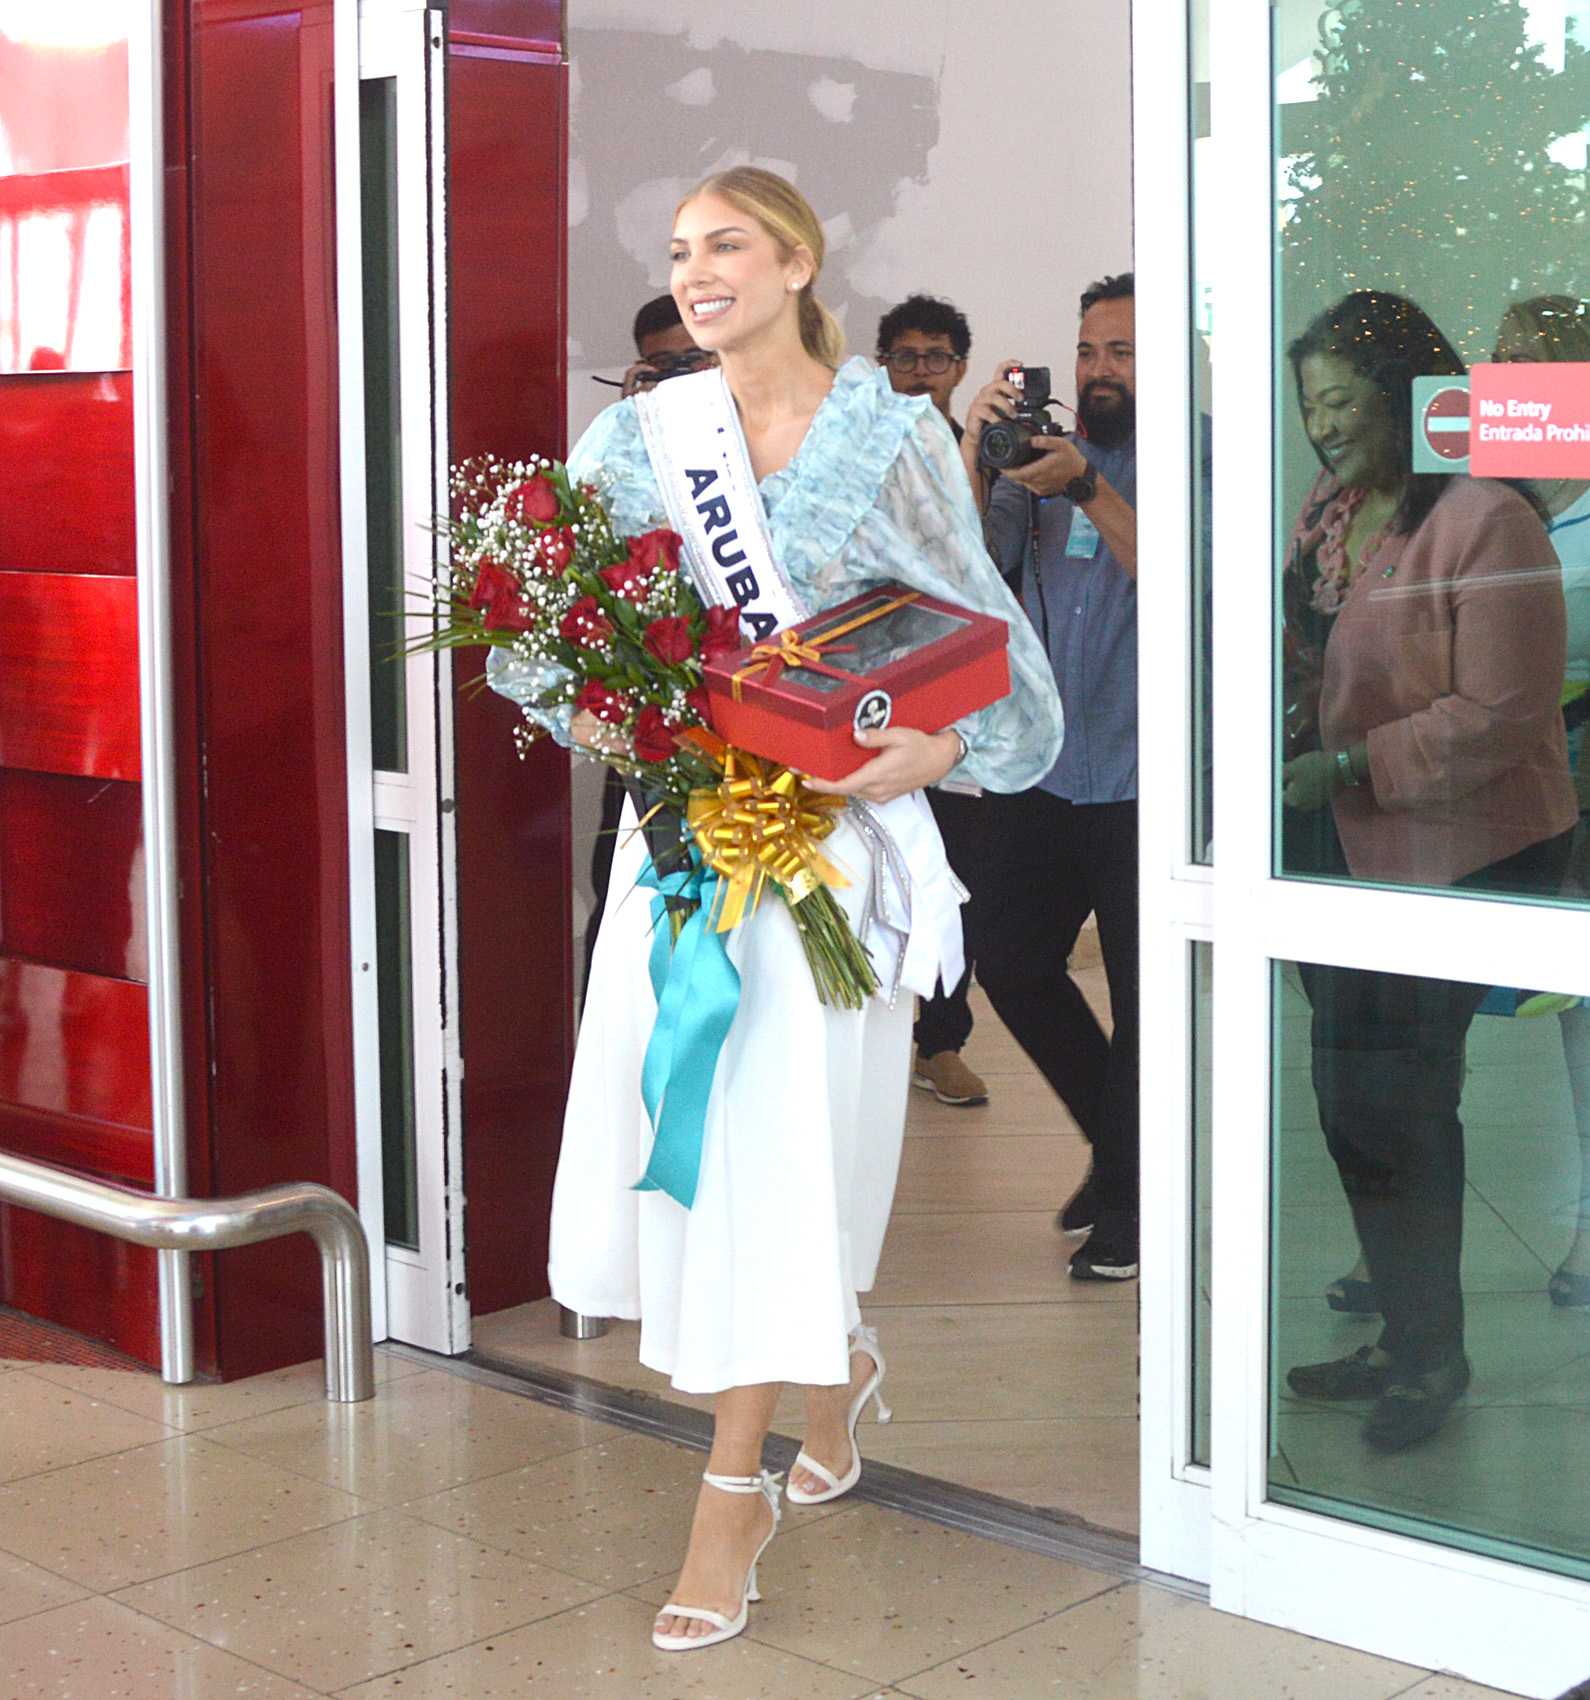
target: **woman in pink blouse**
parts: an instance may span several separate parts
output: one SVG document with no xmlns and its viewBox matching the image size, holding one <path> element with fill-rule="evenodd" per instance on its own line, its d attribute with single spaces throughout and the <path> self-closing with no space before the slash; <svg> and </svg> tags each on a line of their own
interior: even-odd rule
<svg viewBox="0 0 1590 1700">
<path fill-rule="evenodd" d="M 1577 816 L 1560 707 L 1567 633 L 1559 566 L 1536 509 L 1520 491 L 1499 482 L 1411 472 L 1412 378 L 1464 370 L 1453 348 L 1419 307 L 1391 293 L 1354 293 L 1315 320 L 1289 350 L 1305 428 L 1324 468 L 1303 506 L 1286 564 L 1283 864 L 1287 871 L 1379 882 L 1550 894 L 1559 889 Z M 1460 1271 L 1465 1148 L 1459 1115 L 1465 1035 L 1486 988 L 1420 977 L 1307 965 L 1301 971 L 1313 1009 L 1313 1075 L 1322 1127 L 1350 1203 L 1385 1327 L 1379 1342 L 1343 1360 L 1292 1369 L 1291 1389 L 1308 1398 L 1376 1401 L 1364 1438 L 1380 1451 L 1396 1451 L 1434 1434 L 1468 1384 Z"/>
</svg>

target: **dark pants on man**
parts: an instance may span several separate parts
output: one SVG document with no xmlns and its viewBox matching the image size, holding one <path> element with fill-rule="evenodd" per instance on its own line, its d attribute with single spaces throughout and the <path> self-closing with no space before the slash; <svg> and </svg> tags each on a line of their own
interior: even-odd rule
<svg viewBox="0 0 1590 1700">
<path fill-rule="evenodd" d="M 983 838 L 988 798 L 929 788 L 926 793 L 942 838 L 950 867 L 970 895 L 962 910 L 965 970 L 957 985 L 948 991 L 940 984 L 934 996 L 920 1000 L 914 1031 L 915 1046 L 924 1059 L 945 1052 L 960 1052 L 970 1035 L 974 1020 L 968 1004 L 968 992 L 976 957 L 977 931 L 980 909 L 978 889 L 982 881 Z"/>
<path fill-rule="evenodd" d="M 1379 1344 L 1399 1368 L 1418 1374 L 1438 1368 L 1463 1349 L 1464 1315 L 1461 1273 L 1465 1171 L 1464 1131 L 1458 1114 L 1464 1080 L 1466 1034 L 1489 987 L 1468 983 L 1300 963 L 1301 977 L 1312 1007 L 1312 1078 L 1327 1146 L 1337 1165 L 1385 1325 Z M 1549 895 L 1560 889 L 1573 833 L 1541 842 L 1455 883 L 1462 888 Z"/>
<path fill-rule="evenodd" d="M 1138 943 L 1136 802 L 1076 805 L 1037 789 L 987 797 L 979 890 L 984 906 L 977 928 L 978 977 L 998 1015 L 1071 1113 L 1093 1148 L 1093 1176 L 1099 1210 L 1136 1213 L 1138 1202 Z M 1111 1000 L 1114 1035 L 1108 1039 L 1067 967 L 1079 933 L 1090 912 L 1095 915 Z"/>
</svg>

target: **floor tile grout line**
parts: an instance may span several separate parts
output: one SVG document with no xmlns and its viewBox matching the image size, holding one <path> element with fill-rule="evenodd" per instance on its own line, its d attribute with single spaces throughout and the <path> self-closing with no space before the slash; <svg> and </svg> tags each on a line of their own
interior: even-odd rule
<svg viewBox="0 0 1590 1700">
<path fill-rule="evenodd" d="M 255 1553 L 266 1553 L 293 1540 L 308 1538 L 347 1524 L 382 1514 L 401 1515 L 409 1522 L 426 1529 L 449 1535 L 499 1557 L 505 1557 L 532 1567 L 546 1570 L 587 1587 L 605 1588 L 606 1584 L 579 1575 L 542 1559 L 532 1558 L 442 1523 L 437 1523 L 412 1511 L 411 1507 L 420 1502 L 411 1501 L 384 1505 L 365 1505 L 348 1516 L 339 1518 L 237 1551 L 218 1555 L 134 1582 L 119 1583 L 110 1589 L 90 1590 L 102 1597 L 126 1604 L 119 1596 L 133 1589 L 171 1580 L 176 1577 L 214 1565 L 232 1562 Z M 75 1586 L 87 1588 L 87 1584 L 74 1582 Z M 70 1583 L 72 1578 L 62 1577 Z"/>
<path fill-rule="evenodd" d="M 425 1528 L 452 1535 L 499 1557 L 506 1557 L 534 1569 L 547 1570 L 567 1580 L 599 1591 L 592 1599 L 578 1602 L 571 1606 L 560 1607 L 556 1611 L 529 1618 L 497 1631 L 491 1636 L 480 1637 L 483 1642 L 518 1629 L 596 1604 L 600 1600 L 624 1594 L 624 1589 L 610 1587 L 606 1584 L 583 1577 L 539 1559 L 527 1558 L 522 1554 L 446 1527 L 431 1523 L 424 1519 L 410 1517 L 409 1521 L 416 1522 Z M 240 1658 L 244 1656 L 194 1630 L 183 1628 L 151 1613 L 120 1596 L 129 1590 L 158 1582 L 168 1581 L 189 1571 L 205 1568 L 212 1564 L 232 1562 L 259 1553 L 266 1553 L 285 1542 L 321 1533 L 339 1524 L 327 1524 L 312 1529 L 304 1530 L 276 1541 L 265 1542 L 256 1546 L 214 1558 L 135 1583 L 122 1584 L 117 1589 L 94 1592 L 91 1597 L 100 1598 L 133 1611 L 153 1622 L 211 1645 Z M 314 1689 L 311 1684 L 304 1682 L 300 1678 L 288 1676 L 285 1672 L 273 1670 L 269 1667 L 260 1665 L 259 1668 L 284 1680 L 296 1682 L 319 1695 L 334 1697 L 338 1691 Z M 393 1671 L 379 1672 L 357 1679 L 353 1686 L 369 1681 L 378 1680 L 381 1676 L 396 1674 L 398 1670 L 414 1668 L 414 1664 L 429 1662 L 421 1659 L 408 1666 L 395 1667 Z M 645 1578 L 644 1582 L 651 1582 L 667 1572 L 659 1571 Z M 353 1521 L 369 1513 L 359 1513 L 353 1518 L 339 1520 L 339 1523 Z M 399 1511 L 401 1507 L 381 1507 L 376 1509 L 386 1511 Z M 0 1624 L 1 1635 L 6 1625 Z M 443 1657 L 445 1652 L 431 1657 Z M 257 1665 L 257 1661 L 244 1659 Z M 69 1604 L 83 1602 L 65 1602 Z"/>
<path fill-rule="evenodd" d="M 1061 1618 L 1071 1611 L 1120 1591 L 1131 1585 L 1126 1579 L 1112 1578 L 1097 1590 L 1052 1611 L 1040 1612 L 1037 1616 L 1006 1628 L 982 1641 L 964 1647 L 946 1657 L 888 1679 L 878 1679 L 886 1690 L 893 1691 L 903 1685 L 1010 1638 Z M 755 1619 L 753 1615 L 744 1634 L 759 1645 L 781 1653 L 791 1654 L 792 1650 L 772 1641 L 759 1639 L 755 1633 Z M 822 1660 L 811 1660 L 847 1675 L 856 1674 Z"/>
<path fill-rule="evenodd" d="M 486 1482 L 586 1448 L 594 1442 L 578 1442 L 530 1460 L 524 1460 L 500 1470 L 491 1470 L 479 1476 L 447 1484 L 415 1498 L 385 1501 L 371 1500 L 356 1491 L 308 1474 L 271 1459 L 263 1458 L 217 1438 L 214 1431 L 206 1431 L 204 1436 L 239 1457 L 247 1458 L 253 1463 L 264 1463 L 309 1484 L 342 1493 L 367 1505 L 372 1510 L 393 1509 L 481 1482 Z M 246 1418 L 239 1421 L 251 1421 L 256 1419 Z"/>
<path fill-rule="evenodd" d="M 109 1593 L 98 1596 L 131 1612 L 150 1623 L 216 1649 L 267 1676 L 292 1683 L 323 1700 L 331 1700 L 332 1692 L 277 1670 L 192 1630 L 183 1628 L 142 1609 L 130 1602 L 116 1599 Z"/>
<path fill-rule="evenodd" d="M 81 1589 L 90 1594 L 101 1595 L 105 1590 L 94 1589 L 61 1572 L 8 1548 L 0 1547 L 0 1555 L 10 1557 L 73 1587 Z"/>
<path fill-rule="evenodd" d="M 40 1380 L 55 1388 L 70 1391 L 82 1392 L 82 1396 L 129 1415 L 136 1416 L 170 1429 L 174 1436 L 196 1436 L 205 1433 L 207 1429 L 179 1427 L 164 1423 L 129 1404 L 124 1404 L 97 1394 L 93 1394 L 70 1388 L 66 1383 L 54 1381 L 48 1377 L 40 1376 Z M 271 1414 L 276 1411 L 297 1408 L 301 1405 L 324 1400 L 324 1392 L 320 1391 L 310 1398 L 300 1401 L 295 1401 L 252 1414 L 260 1416 Z M 190 1387 L 203 1387 L 221 1390 L 226 1383 L 191 1382 L 178 1384 L 161 1383 L 176 1394 Z M 46 1367 L 74 1368 L 82 1366 L 45 1366 Z M 376 1349 L 380 1351 L 383 1343 L 377 1343 Z"/>
<path fill-rule="evenodd" d="M 852 1494 L 858 1500 L 1123 1580 L 1140 1581 L 1190 1598 L 1207 1599 L 1206 1587 L 1145 1568 L 1129 1555 L 1137 1539 L 961 1487 L 877 1462 Z M 554 1406 L 578 1411 L 627 1430 L 703 1452 L 710 1447 L 710 1417 L 705 1413 L 646 1394 L 633 1394 L 586 1377 L 492 1361 L 477 1351 L 461 1358 L 436 1358 L 439 1367 Z M 408 1346 L 398 1349 L 420 1361 L 436 1356 Z M 797 1442 L 775 1435 L 779 1448 L 793 1456 Z"/>
<path fill-rule="evenodd" d="M 267 1552 L 290 1541 L 316 1535 L 388 1508 L 362 1507 L 348 1515 L 331 1519 L 323 1523 L 247 1547 L 215 1555 L 134 1581 L 119 1582 L 108 1588 L 94 1590 L 102 1597 L 126 1604 L 119 1596 L 132 1589 L 169 1581 L 173 1578 L 217 1564 L 228 1563 L 257 1552 Z"/>
<path fill-rule="evenodd" d="M 590 1609 L 606 1601 L 617 1599 L 630 1604 L 641 1604 L 656 1613 L 649 1603 L 639 1600 L 627 1588 L 604 1589 L 594 1597 L 483 1636 L 452 1649 L 448 1649 L 399 1668 L 405 1673 L 487 1644 L 525 1628 L 548 1624 L 559 1618 Z M 742 1633 L 742 1638 L 764 1649 L 840 1675 L 855 1676 L 870 1685 L 876 1680 L 861 1673 L 848 1672 L 818 1659 L 761 1641 L 756 1641 L 749 1628 Z M 326 1700 L 335 1700 L 363 1682 L 378 1680 L 380 1676 L 398 1675 L 400 1671 L 391 1671 L 360 1679 L 358 1683 L 333 1691 L 325 1691 Z M 891 1691 L 893 1685 L 887 1682 L 878 1682 L 879 1692 Z M 600 1584 L 588 1583 L 587 1586 L 600 1587 Z"/>
<path fill-rule="evenodd" d="M 1466 1180 L 1465 1186 L 1485 1207 L 1530 1258 L 1540 1265 L 1541 1270 L 1549 1275 L 1553 1272 L 1550 1265 L 1534 1249 L 1497 1205 L 1481 1192 L 1472 1180 Z"/>
</svg>

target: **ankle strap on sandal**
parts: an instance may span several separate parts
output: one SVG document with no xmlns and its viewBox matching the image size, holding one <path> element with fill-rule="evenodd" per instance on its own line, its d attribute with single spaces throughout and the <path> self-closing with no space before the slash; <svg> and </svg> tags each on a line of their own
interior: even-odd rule
<svg viewBox="0 0 1590 1700">
<path fill-rule="evenodd" d="M 721 1475 L 708 1470 L 703 1472 L 703 1481 L 721 1491 L 735 1494 L 776 1493 L 781 1479 L 777 1473 L 765 1470 L 756 1475 L 744 1477 Z"/>
</svg>

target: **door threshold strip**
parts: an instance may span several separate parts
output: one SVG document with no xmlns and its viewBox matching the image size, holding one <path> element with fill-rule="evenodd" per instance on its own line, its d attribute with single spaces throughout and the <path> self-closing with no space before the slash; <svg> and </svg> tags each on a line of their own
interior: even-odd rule
<svg viewBox="0 0 1590 1700">
<path fill-rule="evenodd" d="M 1139 1563 L 1136 1538 L 1057 1511 L 1044 1510 L 869 1459 L 859 1484 L 848 1497 L 1108 1575 L 1143 1583 L 1206 1602 L 1209 1592 L 1203 1585 L 1148 1569 Z M 704 1453 L 711 1447 L 712 1419 L 707 1413 L 644 1392 L 616 1387 L 589 1377 L 534 1365 L 476 1349 L 454 1358 L 390 1341 L 383 1348 L 397 1356 L 621 1428 Z M 793 1438 L 770 1433 L 764 1456 L 774 1469 L 788 1470 L 800 1446 Z"/>
</svg>

